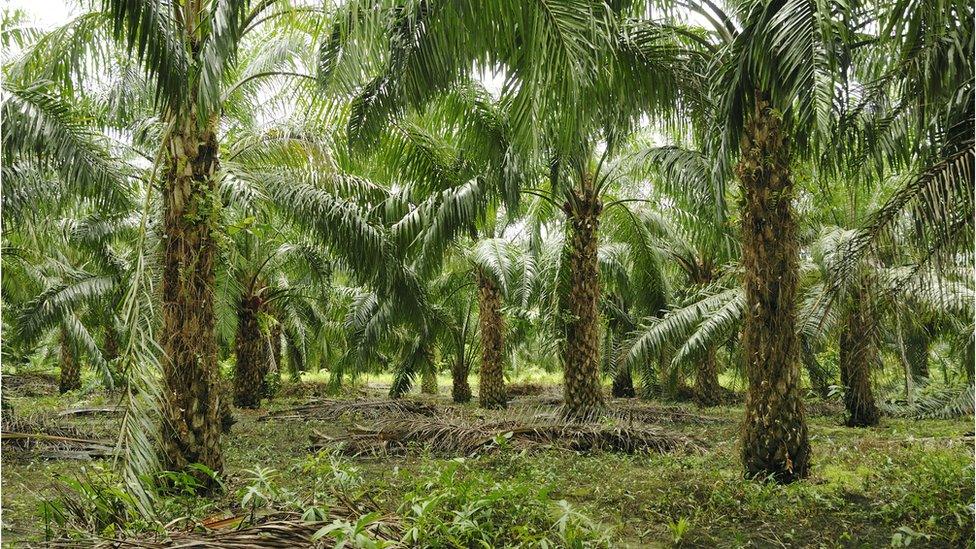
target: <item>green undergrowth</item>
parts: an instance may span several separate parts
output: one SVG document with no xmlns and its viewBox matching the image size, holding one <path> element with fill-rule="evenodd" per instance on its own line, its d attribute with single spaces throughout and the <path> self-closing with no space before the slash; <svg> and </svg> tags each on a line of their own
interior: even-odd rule
<svg viewBox="0 0 976 549">
<path fill-rule="evenodd" d="M 705 449 L 668 454 L 584 454 L 558 449 L 526 450 L 499 440 L 499 450 L 479 456 L 434 457 L 420 452 L 404 457 L 351 458 L 307 450 L 313 432 L 336 436 L 350 426 L 364 423 L 360 417 L 328 421 L 258 421 L 263 412 L 236 412 L 238 422 L 226 440 L 224 490 L 214 497 L 196 497 L 177 478 L 157 500 L 163 524 L 178 518 L 177 528 L 216 516 L 241 516 L 257 522 L 268 512 L 285 510 L 312 519 L 326 519 L 322 540 L 328 545 L 345 540 L 353 546 L 368 538 L 381 547 L 387 542 L 367 533 L 379 523 L 389 521 L 396 541 L 409 546 L 436 547 L 599 547 L 879 547 L 883 546 L 972 547 L 974 482 L 971 419 L 918 421 L 886 418 L 880 428 L 846 429 L 838 417 L 818 416 L 809 418 L 814 460 L 811 479 L 786 486 L 749 481 L 740 475 L 737 441 L 741 407 L 723 407 L 700 413 L 733 420 L 723 423 L 658 426 L 697 438 Z M 44 539 L 46 522 L 50 533 L 81 526 L 71 519 L 58 521 L 56 504 L 67 494 L 90 491 L 87 530 L 116 535 L 122 530 L 146 535 L 159 526 L 140 521 L 119 493 L 120 484 L 107 463 L 40 461 L 5 454 L 3 471 L 4 541 Z M 331 512 L 344 499 L 362 503 L 360 515 L 342 518 Z M 302 402 L 294 400 L 273 403 L 274 409 Z M 70 396 L 57 401 L 63 408 L 71 404 Z"/>
</svg>

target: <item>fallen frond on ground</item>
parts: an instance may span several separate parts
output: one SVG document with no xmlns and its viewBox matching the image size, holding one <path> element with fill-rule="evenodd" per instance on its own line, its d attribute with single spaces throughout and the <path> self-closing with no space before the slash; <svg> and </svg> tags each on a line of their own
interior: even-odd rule
<svg viewBox="0 0 976 549">
<path fill-rule="evenodd" d="M 636 423 L 649 424 L 695 424 L 702 425 L 707 424 L 730 423 L 732 419 L 704 415 L 693 412 L 684 407 L 673 405 L 661 405 L 633 399 L 613 399 L 602 412 L 605 416 L 620 420 L 631 425 Z M 542 396 L 524 397 L 511 402 L 509 406 L 514 410 L 539 410 L 548 408 L 552 411 L 557 411 L 562 405 L 562 397 L 547 395 Z"/>
<path fill-rule="evenodd" d="M 55 489 L 57 497 L 44 503 L 48 534 L 58 536 L 43 546 L 68 548 L 93 547 L 129 547 L 151 549 L 167 547 L 196 548 L 238 548 L 267 549 L 281 547 L 329 547 L 345 545 L 395 547 L 403 535 L 402 518 L 386 511 L 368 494 L 353 493 L 339 484 L 330 485 L 329 491 L 317 494 L 321 499 L 264 500 L 256 506 L 218 514 L 202 519 L 182 516 L 165 524 L 144 520 L 134 501 L 111 476 L 96 471 L 73 477 L 63 477 Z M 269 482 L 272 477 L 265 476 L 263 489 L 281 495 Z"/>
<path fill-rule="evenodd" d="M 370 399 L 351 400 L 335 399 L 324 399 L 305 405 L 273 411 L 260 418 L 260 421 L 296 419 L 336 419 L 345 415 L 356 415 L 363 418 L 372 419 L 388 415 L 397 415 L 410 414 L 426 416 L 435 416 L 442 410 L 432 403 L 414 400 Z"/>
<path fill-rule="evenodd" d="M 111 441 L 101 440 L 91 434 L 69 425 L 62 425 L 48 418 L 42 417 L 18 417 L 11 414 L 5 414 L 0 437 L 4 451 L 19 451 L 35 453 L 46 459 L 91 459 L 111 456 L 114 452 L 114 446 Z"/>
<path fill-rule="evenodd" d="M 335 388 L 331 386 L 328 382 L 307 381 L 301 382 L 291 382 L 283 383 L 275 396 L 282 399 L 301 399 L 324 398 L 335 394 Z"/>
<path fill-rule="evenodd" d="M 530 396 L 537 396 L 547 392 L 548 387 L 538 383 L 515 383 L 509 384 L 505 387 L 506 394 L 511 398 Z"/>
<path fill-rule="evenodd" d="M 11 395 L 25 397 L 32 397 L 56 395 L 58 392 L 58 379 L 56 375 L 42 372 L 24 372 L 16 374 L 2 374 L 2 381 L 3 390 L 6 395 Z"/>
<path fill-rule="evenodd" d="M 650 404 L 639 401 L 619 399 L 612 402 L 607 408 L 606 415 L 616 418 L 628 424 L 639 423 L 657 424 L 661 423 L 674 424 L 697 424 L 702 425 L 707 424 L 728 423 L 733 421 L 729 418 L 709 416 L 695 413 L 679 406 L 660 405 Z"/>
<path fill-rule="evenodd" d="M 804 410 L 807 415 L 813 417 L 819 416 L 824 417 L 841 417 L 845 411 L 844 404 L 839 400 L 829 400 L 817 399 L 815 400 L 808 400 L 804 402 Z"/>
<path fill-rule="evenodd" d="M 685 448 L 698 448 L 699 444 L 692 438 L 682 435 L 645 427 L 627 426 L 620 423 L 581 423 L 569 422 L 556 418 L 516 418 L 491 421 L 467 421 L 416 416 L 403 416 L 383 419 L 368 427 L 357 426 L 349 429 L 344 437 L 331 437 L 317 432 L 311 436 L 313 450 L 339 446 L 344 454 L 358 456 L 364 455 L 405 454 L 413 446 L 448 455 L 470 455 L 492 450 L 510 444 L 526 446 L 555 446 L 577 451 L 606 451 L 630 453 L 651 452 L 669 452 Z"/>
<path fill-rule="evenodd" d="M 538 395 L 529 395 L 516 397 L 508 403 L 509 408 L 520 409 L 546 407 L 556 407 L 561 406 L 563 401 L 562 397 L 554 394 L 542 394 Z"/>
<path fill-rule="evenodd" d="M 305 521 L 296 513 L 288 513 L 270 520 L 242 528 L 226 528 L 170 533 L 167 539 L 159 541 L 134 538 L 125 539 L 101 538 L 58 540 L 45 543 L 45 547 L 68 549 L 128 547 L 142 549 L 159 549 L 177 547 L 184 549 L 198 548 L 219 549 L 275 549 L 283 547 L 337 547 L 343 537 L 353 538 L 357 535 L 384 542 L 386 547 L 397 546 L 398 535 L 396 531 L 390 529 L 390 525 L 371 516 L 366 524 L 359 524 L 338 519 L 332 522 Z"/>
<path fill-rule="evenodd" d="M 121 406 L 103 406 L 99 407 L 71 408 L 62 411 L 57 414 L 58 417 L 77 416 L 86 416 L 104 414 L 110 414 L 123 413 L 126 409 Z"/>
<path fill-rule="evenodd" d="M 976 387 L 968 384 L 942 385 L 932 385 L 917 389 L 911 405 L 904 401 L 897 402 L 883 401 L 879 404 L 879 409 L 888 416 L 918 419 L 942 419 L 972 416 L 976 408 Z"/>
</svg>

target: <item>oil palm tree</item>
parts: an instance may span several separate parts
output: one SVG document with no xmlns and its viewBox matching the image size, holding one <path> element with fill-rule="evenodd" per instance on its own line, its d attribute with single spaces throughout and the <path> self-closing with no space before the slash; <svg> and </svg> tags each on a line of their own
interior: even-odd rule
<svg viewBox="0 0 976 549">
<path fill-rule="evenodd" d="M 105 2 L 102 11 L 89 12 L 68 24 L 74 32 L 54 32 L 51 39 L 41 39 L 22 64 L 23 71 L 55 77 L 63 96 L 85 97 L 91 87 L 92 65 L 45 64 L 48 59 L 73 58 L 93 45 L 100 46 L 90 54 L 126 83 L 117 104 L 135 104 L 154 115 L 132 135 L 150 151 L 145 156 L 159 168 L 161 193 L 162 295 L 160 345 L 163 372 L 162 437 L 164 466 L 178 470 L 196 462 L 216 471 L 221 469 L 219 403 L 216 363 L 217 350 L 214 288 L 218 250 L 216 244 L 222 215 L 218 183 L 243 175 L 233 170 L 241 165 L 229 157 L 220 162 L 221 144 L 217 134 L 231 130 L 237 105 L 260 102 L 257 92 L 260 83 L 276 78 L 303 82 L 307 90 L 314 84 L 313 63 L 306 63 L 297 52 L 313 52 L 314 26 L 289 19 L 290 9 L 276 10 L 276 2 L 231 1 L 214 3 L 193 1 L 182 4 Z M 312 170 L 293 169 L 250 171 L 243 180 L 261 179 L 263 195 L 273 202 L 290 205 L 286 218 L 312 228 L 316 235 L 345 252 L 351 267 L 381 286 L 399 276 L 392 251 L 383 251 L 383 234 L 362 218 L 361 211 L 346 198 L 331 194 L 350 189 L 348 178 L 327 176 L 330 186 Z M 91 171 L 104 166 L 94 157 L 73 180 L 92 180 Z M 272 47 L 242 51 L 241 44 L 267 42 L 270 35 Z M 114 35 L 123 49 L 101 48 L 107 35 Z M 131 128 L 133 112 L 120 112 L 118 122 Z M 133 54 L 138 66 L 120 61 L 126 50 Z M 48 128 L 25 120 L 23 128 Z"/>
<path fill-rule="evenodd" d="M 807 476 L 810 460 L 810 446 L 798 386 L 800 345 L 795 333 L 798 272 L 798 244 L 793 206 L 794 180 L 790 173 L 794 160 L 819 155 L 836 118 L 832 106 L 842 58 L 851 43 L 857 18 L 846 5 L 759 0 L 734 4 L 728 13 L 711 3 L 696 8 L 710 23 L 708 51 L 712 61 L 702 76 L 706 113 L 699 117 L 718 129 L 705 139 L 707 152 L 720 175 L 728 174 L 731 161 L 741 189 L 741 229 L 745 298 L 742 344 L 748 383 L 742 454 L 745 474 L 788 482 Z"/>
</svg>

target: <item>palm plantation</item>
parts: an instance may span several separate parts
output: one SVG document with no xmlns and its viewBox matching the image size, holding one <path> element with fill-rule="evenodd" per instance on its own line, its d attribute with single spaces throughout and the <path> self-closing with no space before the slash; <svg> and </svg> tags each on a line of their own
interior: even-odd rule
<svg viewBox="0 0 976 549">
<path fill-rule="evenodd" d="M 55 23 L 38 24 L 32 10 L 3 12 L 2 179 L 3 422 L 5 537 L 26 542 L 114 542 L 302 546 L 717 546 L 825 544 L 966 546 L 972 543 L 974 370 L 974 194 L 973 7 L 964 2 L 826 3 L 768 0 L 695 4 L 550 0 L 534 2 L 199 0 L 129 2 L 109 0 L 79 5 Z"/>
</svg>

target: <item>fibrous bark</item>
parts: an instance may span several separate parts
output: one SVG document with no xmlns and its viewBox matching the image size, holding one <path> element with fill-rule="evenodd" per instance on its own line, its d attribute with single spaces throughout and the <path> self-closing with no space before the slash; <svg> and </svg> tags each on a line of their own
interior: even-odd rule
<svg viewBox="0 0 976 549">
<path fill-rule="evenodd" d="M 119 357 L 119 353 L 118 334 L 114 327 L 111 323 L 107 323 L 105 328 L 104 345 L 104 357 L 106 361 L 113 361 Z"/>
<path fill-rule="evenodd" d="M 164 214 L 163 230 L 162 323 L 160 341 L 163 352 L 162 454 L 164 467 L 170 470 L 185 470 L 189 464 L 198 463 L 219 472 L 223 465 L 220 444 L 221 429 L 214 305 L 215 262 L 217 251 L 214 235 L 220 204 L 215 194 L 214 174 L 218 166 L 215 117 L 201 130 L 195 112 L 191 110 L 173 120 L 172 132 L 164 144 L 167 162 L 162 191 Z"/>
<path fill-rule="evenodd" d="M 117 362 L 119 355 L 119 347 L 118 334 L 113 324 L 110 320 L 105 326 L 105 330 L 103 350 L 103 355 L 109 366 L 109 370 L 112 377 L 113 382 L 117 385 L 123 382 L 124 372 L 121 371 L 120 366 Z"/>
<path fill-rule="evenodd" d="M 455 403 L 468 403 L 473 395 L 468 381 L 469 367 L 462 352 L 459 355 L 451 366 L 452 384 L 452 398 Z"/>
<path fill-rule="evenodd" d="M 569 281 L 568 294 L 561 301 L 565 308 L 560 313 L 565 323 L 565 343 L 563 347 L 564 385 L 564 414 L 571 419 L 586 419 L 598 416 L 605 406 L 599 378 L 600 341 L 599 336 L 598 302 L 600 293 L 597 251 L 599 215 L 603 207 L 590 174 L 583 174 L 579 188 L 572 191 L 572 199 L 564 206 L 569 225 L 568 252 Z"/>
<path fill-rule="evenodd" d="M 421 391 L 423 394 L 436 395 L 438 392 L 438 387 L 436 371 L 432 362 L 422 373 L 421 386 Z"/>
<path fill-rule="evenodd" d="M 929 332 L 924 324 L 914 325 L 909 322 L 904 339 L 907 357 L 915 383 L 925 383 L 929 377 L 929 369 L 928 365 L 930 344 L 931 338 Z"/>
<path fill-rule="evenodd" d="M 80 373 L 80 365 L 74 349 L 67 334 L 66 330 L 62 329 L 60 336 L 60 354 L 59 358 L 60 366 L 59 392 L 63 394 L 69 391 L 81 388 Z"/>
<path fill-rule="evenodd" d="M 282 363 L 281 324 L 276 322 L 271 327 L 267 340 L 269 359 L 269 370 L 273 375 L 276 384 L 273 387 L 269 384 L 267 375 L 262 378 L 262 386 L 261 391 L 262 397 L 269 399 L 274 398 L 277 388 L 281 387 L 283 363 Z"/>
<path fill-rule="evenodd" d="M 799 391 L 798 342 L 795 331 L 796 314 L 795 310 L 798 263 L 798 245 L 792 208 L 793 186 L 790 175 L 790 145 L 778 116 L 757 92 L 754 111 L 749 113 L 740 143 L 741 157 L 736 169 L 743 191 L 742 218 L 742 259 L 745 275 L 746 303 L 742 339 L 748 383 L 743 430 L 742 456 L 746 475 L 790 482 L 807 476 L 810 460 L 810 448 L 806 423 Z"/>
<path fill-rule="evenodd" d="M 236 362 L 234 380 L 234 405 L 240 408 L 258 408 L 260 405 L 265 377 L 270 367 L 270 351 L 260 327 L 259 315 L 262 311 L 262 299 L 257 296 L 244 296 L 239 304 L 237 333 L 235 339 Z"/>
<path fill-rule="evenodd" d="M 634 398 L 636 394 L 633 383 L 632 374 L 629 364 L 626 360 L 619 360 L 614 371 L 611 393 L 612 397 L 617 398 Z M 608 333 L 606 336 L 608 348 L 612 356 L 613 343 L 617 333 L 622 331 L 619 319 L 611 318 L 608 323 Z M 627 304 L 617 296 L 611 296 L 621 311 L 627 313 Z"/>
<path fill-rule="evenodd" d="M 847 425 L 853 427 L 873 426 L 879 424 L 879 413 L 874 400 L 871 383 L 871 369 L 876 361 L 878 354 L 876 324 L 867 293 L 863 287 L 854 289 L 840 337 L 839 359 L 841 382 L 845 389 L 844 397 L 847 414 Z"/>
<path fill-rule="evenodd" d="M 479 407 L 484 408 L 504 408 L 508 404 L 504 381 L 504 320 L 501 313 L 501 292 L 496 282 L 490 277 L 482 273 L 477 273 L 478 288 L 479 322 L 481 333 L 481 366 L 479 382 Z"/>
<path fill-rule="evenodd" d="M 632 376 L 630 368 L 625 364 L 620 364 L 614 374 L 611 393 L 614 398 L 634 398 L 636 394 L 633 384 Z"/>
<path fill-rule="evenodd" d="M 718 378 L 716 355 L 716 350 L 710 347 L 703 356 L 696 372 L 695 395 L 696 402 L 699 406 L 706 407 L 721 405 L 722 397 L 722 389 L 719 383 Z"/>
<path fill-rule="evenodd" d="M 968 341 L 965 345 L 961 357 L 960 369 L 964 372 L 966 379 L 969 383 L 972 383 L 974 378 L 974 366 L 976 366 L 976 339 L 970 334 Z"/>
</svg>

